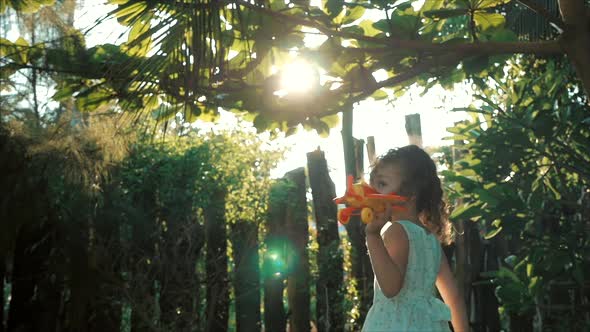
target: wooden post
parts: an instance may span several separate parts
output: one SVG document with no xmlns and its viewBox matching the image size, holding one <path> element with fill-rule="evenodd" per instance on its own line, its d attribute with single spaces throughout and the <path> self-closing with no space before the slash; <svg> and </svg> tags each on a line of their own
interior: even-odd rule
<svg viewBox="0 0 590 332">
<path fill-rule="evenodd" d="M 465 221 L 463 220 L 459 220 L 454 225 L 457 232 L 455 239 L 455 261 L 454 272 L 456 279 L 459 292 L 467 306 L 467 312 L 469 317 L 470 308 L 468 304 L 470 303 L 469 298 L 469 294 L 465 291 L 469 288 L 466 282 L 468 282 L 467 271 L 466 265 L 468 261 L 467 244 L 464 225 Z M 455 140 L 453 147 L 453 163 L 454 163 L 461 158 L 463 153 L 460 146 L 464 145 L 463 141 Z M 457 204 L 461 204 L 462 200 L 458 198 Z M 456 122 L 455 126 L 459 124 L 461 122 Z"/>
<path fill-rule="evenodd" d="M 416 145 L 420 147 L 423 147 L 422 137 L 421 126 L 420 114 L 416 113 L 416 114 L 405 115 L 405 126 L 406 130 L 409 140 L 409 145 Z"/>
<path fill-rule="evenodd" d="M 264 298 L 264 323 L 266 332 L 284 332 L 286 329 L 286 314 L 283 304 L 284 276 L 274 274 L 272 267 L 275 253 L 270 251 L 274 251 L 280 255 L 279 259 L 283 259 L 286 252 L 284 247 L 285 243 L 286 235 L 284 222 L 285 218 L 286 202 L 286 195 L 285 191 L 288 187 L 288 183 L 284 178 L 274 183 L 270 190 L 268 219 L 266 225 L 267 233 L 265 241 L 266 249 L 266 253 L 263 262 Z"/>
<path fill-rule="evenodd" d="M 345 316 L 343 312 L 343 296 L 345 289 L 343 282 L 343 254 L 340 248 L 340 241 L 338 232 L 337 207 L 332 200 L 336 197 L 335 186 L 330 177 L 324 152 L 319 149 L 307 154 L 307 160 L 309 180 L 312 192 L 317 232 L 318 252 L 317 262 L 319 273 L 316 289 L 316 297 L 317 301 L 316 312 L 318 332 L 339 331 L 344 331 Z"/>
<path fill-rule="evenodd" d="M 355 168 L 355 172 L 357 176 L 357 181 L 362 179 L 363 178 L 364 168 L 364 152 L 365 144 L 364 140 L 360 139 L 354 139 L 354 148 Z"/>
<path fill-rule="evenodd" d="M 235 267 L 234 272 L 235 308 L 236 322 L 236 332 L 242 332 L 257 331 L 261 330 L 260 293 L 260 279 L 259 258 L 258 249 L 259 245 L 258 236 L 258 224 L 251 220 L 237 220 L 234 224 L 232 231 L 232 249 Z"/>
<path fill-rule="evenodd" d="M 341 135 L 342 133 L 344 159 L 345 167 L 345 179 L 342 180 L 346 181 L 346 176 L 352 175 L 356 179 L 358 178 L 358 174 L 356 173 L 355 150 L 355 146 L 354 139 L 352 131 L 353 119 L 352 110 L 348 110 L 343 112 L 343 121 Z"/>
<path fill-rule="evenodd" d="M 225 206 L 226 194 L 223 189 L 218 189 L 212 193 L 212 200 L 210 205 L 204 211 L 206 242 L 206 272 L 207 278 L 206 282 L 207 286 L 206 295 L 207 305 L 206 318 L 207 322 L 205 332 L 227 331 L 228 327 L 229 311 L 229 297 L 227 263 L 227 235 L 225 227 L 226 223 L 225 216 Z"/>
<path fill-rule="evenodd" d="M 6 260 L 4 255 L 4 251 L 0 249 L 0 286 L 1 284 L 0 291 L 0 297 L 2 305 L 2 307 L 0 310 L 0 332 L 4 332 L 5 331 L 4 326 L 4 308 L 5 290 L 4 283 L 5 285 L 6 265 Z"/>
<path fill-rule="evenodd" d="M 289 321 L 291 332 L 310 332 L 310 305 L 309 282 L 309 261 L 307 248 L 307 244 L 309 236 L 308 231 L 307 205 L 306 192 L 306 178 L 304 168 L 299 168 L 285 174 L 285 179 L 289 180 L 293 186 L 289 196 L 289 201 L 286 206 L 286 225 L 288 238 L 293 245 L 292 249 L 287 252 L 287 266 L 292 267 L 292 272 L 288 274 L 287 285 L 288 301 L 291 314 Z"/>
<path fill-rule="evenodd" d="M 351 266 L 352 274 L 357 283 L 357 288 L 361 298 L 359 318 L 353 327 L 353 330 L 360 330 L 360 324 L 362 324 L 371 305 L 373 294 L 373 274 L 369 258 L 365 244 L 365 238 L 364 227 L 360 220 L 360 216 L 352 216 L 349 221 L 345 226 L 349 238 L 351 243 L 351 255 L 352 259 Z M 342 134 L 346 176 L 352 175 L 356 181 L 359 181 L 363 171 L 363 140 L 356 140 L 352 135 L 352 125 L 353 119 L 352 110 L 343 111 L 343 117 Z"/>
<path fill-rule="evenodd" d="M 370 166 L 371 165 L 372 166 L 376 159 L 375 143 L 374 136 L 368 136 L 367 139 L 366 147 L 367 149 L 367 154 Z"/>
</svg>

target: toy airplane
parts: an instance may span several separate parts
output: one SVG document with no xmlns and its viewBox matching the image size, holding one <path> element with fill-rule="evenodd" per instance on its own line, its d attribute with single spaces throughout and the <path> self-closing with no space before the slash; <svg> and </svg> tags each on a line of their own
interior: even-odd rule
<svg viewBox="0 0 590 332">
<path fill-rule="evenodd" d="M 392 205 L 393 210 L 397 210 L 406 211 L 405 207 L 399 205 L 407 201 L 408 197 L 400 196 L 394 193 L 388 194 L 382 194 L 378 192 L 372 187 L 363 181 L 359 183 L 353 183 L 353 176 L 347 176 L 347 188 L 344 196 L 333 199 L 336 204 L 346 204 L 347 207 L 339 210 L 337 217 L 341 224 L 347 224 L 352 215 L 358 215 L 359 209 L 362 222 L 368 224 L 373 220 L 375 212 L 379 213 L 385 211 L 388 205 Z"/>
</svg>

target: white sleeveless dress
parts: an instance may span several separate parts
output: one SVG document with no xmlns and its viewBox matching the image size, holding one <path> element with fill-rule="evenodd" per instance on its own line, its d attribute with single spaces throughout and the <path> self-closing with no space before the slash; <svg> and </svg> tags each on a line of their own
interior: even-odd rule
<svg viewBox="0 0 590 332">
<path fill-rule="evenodd" d="M 450 331 L 448 323 L 451 319 L 450 308 L 435 296 L 435 281 L 439 271 L 442 249 L 435 236 L 429 233 L 423 228 L 409 221 L 396 221 L 402 226 L 406 233 L 409 241 L 409 254 L 403 287 L 397 295 L 392 298 L 387 298 L 380 289 L 376 279 L 374 281 L 374 294 L 373 303 L 366 317 L 362 330 L 364 332 L 382 332 L 401 331 L 405 332 L 414 331 L 427 332 Z"/>
</svg>

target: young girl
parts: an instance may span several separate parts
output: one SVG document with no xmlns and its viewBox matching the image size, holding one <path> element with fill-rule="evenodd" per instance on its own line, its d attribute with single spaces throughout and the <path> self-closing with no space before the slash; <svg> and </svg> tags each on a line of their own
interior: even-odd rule
<svg viewBox="0 0 590 332">
<path fill-rule="evenodd" d="M 376 214 L 374 220 L 366 226 L 366 243 L 375 277 L 373 304 L 368 313 L 362 330 L 367 332 L 386 331 L 449 331 L 448 321 L 451 321 L 454 331 L 458 332 L 469 331 L 465 305 L 457 289 L 455 281 L 439 242 L 447 244 L 450 240 L 450 227 L 447 216 L 440 180 L 437 175 L 436 166 L 428 154 L 414 144 L 400 148 L 391 150 L 377 160 L 370 174 L 370 185 L 383 194 L 395 193 L 410 197 L 403 211 L 389 209 L 380 214 Z M 435 284 L 445 303 L 435 297 L 434 288 Z"/>
</svg>

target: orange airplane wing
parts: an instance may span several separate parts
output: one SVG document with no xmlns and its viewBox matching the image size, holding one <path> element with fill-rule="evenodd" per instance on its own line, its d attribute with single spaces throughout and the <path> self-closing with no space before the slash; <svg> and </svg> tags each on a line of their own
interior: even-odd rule
<svg viewBox="0 0 590 332">
<path fill-rule="evenodd" d="M 379 200 L 396 201 L 406 202 L 408 199 L 407 197 L 394 194 L 370 194 L 366 196 L 366 199 L 371 200 Z"/>
</svg>

